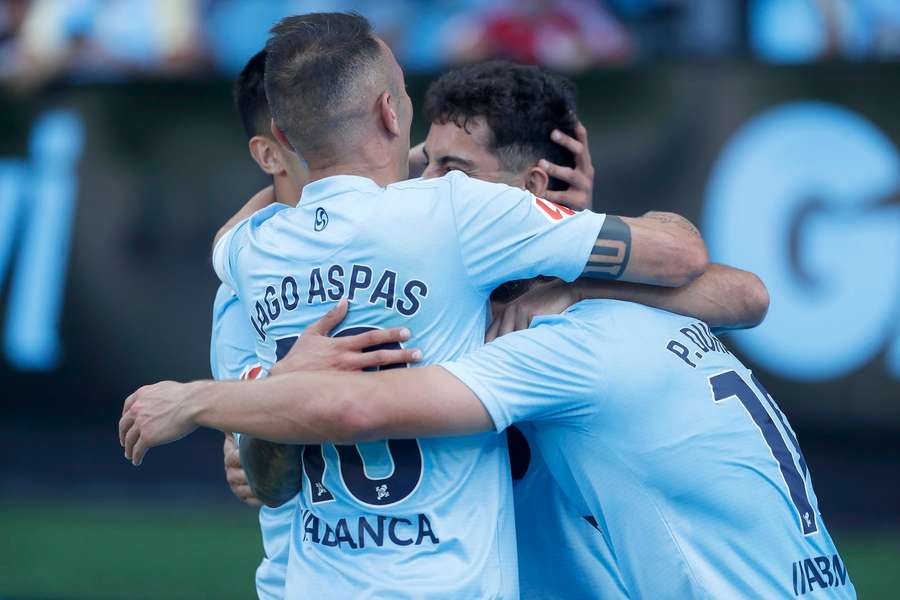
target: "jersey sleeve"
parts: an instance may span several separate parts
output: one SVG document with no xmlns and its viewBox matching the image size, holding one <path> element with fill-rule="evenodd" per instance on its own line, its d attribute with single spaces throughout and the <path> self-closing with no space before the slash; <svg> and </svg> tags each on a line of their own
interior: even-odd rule
<svg viewBox="0 0 900 600">
<path fill-rule="evenodd" d="M 457 360 L 439 364 L 460 380 L 476 394 L 492 418 L 496 430 L 500 431 L 517 422 L 576 418 L 594 410 L 596 398 L 606 395 L 601 365 L 597 363 L 585 334 L 576 326 L 559 319 L 546 319 L 530 329 L 507 335 Z"/>
<path fill-rule="evenodd" d="M 229 380 L 246 378 L 248 373 L 259 364 L 256 353 L 254 332 L 245 315 L 240 301 L 227 286 L 221 285 L 214 300 L 210 344 L 210 361 L 213 378 L 217 380 Z"/>
<path fill-rule="evenodd" d="M 448 177 L 452 186 L 451 197 L 461 256 L 466 272 L 476 288 L 489 291 L 510 280 L 531 278 L 539 275 L 554 276 L 569 281 L 576 279 L 583 271 L 606 216 L 589 211 L 576 212 L 535 196 L 529 192 L 509 186 L 472 179 L 459 172 L 452 172 Z"/>
<path fill-rule="evenodd" d="M 212 260 L 213 268 L 220 281 L 234 290 L 239 290 L 238 277 L 234 266 L 237 255 L 250 244 L 258 228 L 267 220 L 277 213 L 290 207 L 279 203 L 274 203 L 258 211 L 249 217 L 239 222 L 221 237 L 213 248 Z"/>
<path fill-rule="evenodd" d="M 231 288 L 235 287 L 231 266 L 231 249 L 234 244 L 234 239 L 240 229 L 246 226 L 247 220 L 240 222 L 222 236 L 215 244 L 212 255 L 212 262 L 214 271 L 222 283 Z"/>
</svg>

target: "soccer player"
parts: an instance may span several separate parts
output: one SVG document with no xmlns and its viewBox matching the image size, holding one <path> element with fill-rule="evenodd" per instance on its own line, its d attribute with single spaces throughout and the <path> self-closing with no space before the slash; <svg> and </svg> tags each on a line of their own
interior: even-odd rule
<svg viewBox="0 0 900 600">
<path fill-rule="evenodd" d="M 571 83 L 535 68 L 499 61 L 453 70 L 433 84 L 426 95 L 426 112 L 433 123 L 428 137 L 434 160 L 420 164 L 427 177 L 441 176 L 451 168 L 465 169 L 478 178 L 509 183 L 567 205 L 583 207 L 590 203 L 593 173 L 584 129 L 574 119 L 575 108 Z M 546 470 L 537 450 L 530 450 L 531 461 L 513 461 L 515 502 L 522 596 L 573 598 L 595 596 L 612 597 L 622 590 L 601 535 L 568 502 Z M 579 283 L 578 287 L 546 286 L 513 302 L 498 318 L 491 332 L 521 324 L 524 305 L 531 312 L 572 305 L 578 296 L 631 298 L 691 315 L 721 327 L 754 326 L 766 312 L 767 298 L 764 286 L 751 274 L 714 265 L 701 277 L 682 288 L 673 289 L 600 282 Z M 269 453 L 270 466 L 254 460 L 254 470 L 267 481 L 263 495 L 275 505 L 285 501 L 272 495 L 271 489 L 292 497 L 299 489 L 300 482 L 288 456 Z M 551 543 L 567 548 L 567 552 L 547 555 L 541 549 Z M 560 174 L 560 179 L 546 176 L 544 170 Z M 293 485 L 271 483 L 285 478 Z M 254 355 L 252 346 L 246 346 L 245 355 Z M 449 119 L 451 115 L 465 125 L 461 126 Z M 579 136 L 580 141 L 563 132 Z M 538 523 L 533 516 L 543 515 Z"/>
<path fill-rule="evenodd" d="M 580 302 L 564 314 L 535 319 L 530 329 L 509 334 L 462 358 L 427 367 L 368 374 L 296 373 L 230 386 L 208 381 L 189 384 L 161 383 L 128 399 L 127 407 L 142 406 L 125 424 L 142 420 L 140 443 L 154 445 L 180 437 L 197 426 L 243 429 L 263 438 L 295 443 L 358 443 L 373 439 L 472 434 L 502 430 L 516 421 L 528 427 L 552 473 L 572 502 L 594 517 L 614 554 L 629 596 L 639 598 L 779 598 L 797 596 L 817 598 L 856 598 L 855 588 L 824 523 L 797 438 L 783 413 L 755 375 L 735 358 L 703 322 L 627 302 L 592 300 Z"/>
<path fill-rule="evenodd" d="M 425 174 L 428 178 L 443 175 L 454 160 L 480 178 L 518 185 L 540 196 L 554 194 L 553 199 L 570 206 L 584 207 L 590 202 L 593 173 L 584 130 L 577 124 L 571 83 L 537 69 L 500 61 L 451 71 L 432 85 L 426 96 L 426 108 L 433 125 L 428 138 L 436 157 Z M 609 552 L 595 528 L 572 508 L 547 472 L 536 450 L 531 450 L 532 460 L 522 462 L 521 478 L 515 478 L 514 487 L 522 596 L 573 598 L 597 595 L 611 597 L 622 588 L 617 577 L 602 568 L 610 565 Z M 765 313 L 765 289 L 755 276 L 717 266 L 687 286 L 674 290 L 636 286 L 630 292 L 620 283 L 576 287 L 549 286 L 510 305 L 505 314 L 521 313 L 524 299 L 532 309 L 571 305 L 576 293 L 604 297 L 612 292 L 679 310 L 726 327 L 754 324 Z M 283 531 L 289 528 L 292 498 L 300 490 L 299 460 L 285 448 L 244 437 L 242 452 L 257 494 L 269 505 L 281 507 L 276 511 L 265 510 L 264 539 L 278 529 L 274 514 L 282 516 Z M 236 494 L 246 493 L 247 484 L 234 450 L 227 455 L 229 476 Z M 251 364 L 255 359 L 251 328 L 241 317 L 238 326 L 250 331 L 243 353 Z M 308 328 L 301 340 L 314 333 L 318 352 L 329 352 L 328 343 L 321 336 L 331 325 L 312 332 Z M 472 132 L 446 120 L 449 114 L 479 123 Z M 548 556 L 540 548 L 552 542 L 569 550 Z M 528 174 L 545 168 L 560 173 L 560 179 Z M 505 327 L 521 319 L 496 319 Z M 554 159 L 541 168 L 541 156 Z M 584 143 L 562 132 L 577 133 Z M 530 517 L 542 514 L 540 524 Z M 270 562 L 280 557 L 268 552 Z M 510 103 L 497 102 L 497 98 L 508 98 Z"/>
<path fill-rule="evenodd" d="M 270 130 L 271 116 L 264 90 L 265 54 L 264 49 L 250 59 L 234 84 L 233 92 L 235 104 L 248 140 L 250 154 L 262 171 L 272 177 L 272 184 L 251 198 L 229 222 L 234 223 L 258 210 L 277 202 L 294 207 L 307 180 L 306 169 L 297 156 L 273 138 Z M 259 481 L 248 481 L 247 474 L 242 467 L 236 438 L 230 433 L 226 433 L 224 447 L 227 480 L 236 496 L 252 506 L 261 506 L 259 516 L 264 552 L 264 557 L 256 572 L 257 595 L 261 598 L 274 600 L 283 598 L 289 547 L 290 530 L 295 504 L 278 502 L 279 506 L 263 506 L 254 494 L 259 488 Z M 405 338 L 402 328 L 395 328 L 323 343 L 331 328 L 343 319 L 345 311 L 333 310 L 318 323 L 305 331 L 303 351 L 308 358 L 303 366 L 306 370 L 321 369 L 354 370 L 415 361 L 410 350 L 388 350 L 378 353 L 360 351 L 373 345 L 399 342 Z M 227 285 L 221 284 L 214 300 L 210 356 L 213 377 L 218 380 L 251 378 L 258 372 L 253 329 L 246 320 L 240 301 Z"/>
<path fill-rule="evenodd" d="M 425 112 L 432 124 L 422 149 L 424 177 L 438 177 L 456 168 L 474 177 L 525 188 L 538 196 L 581 208 L 590 204 L 593 171 L 584 128 L 575 119 L 574 91 L 571 82 L 533 67 L 498 60 L 452 70 L 431 85 L 425 96 Z M 595 527 L 567 501 L 548 472 L 536 448 L 529 448 L 523 438 L 512 432 L 511 452 L 521 592 L 523 598 L 621 598 L 624 589 L 609 550 Z M 538 287 L 498 310 L 489 333 L 490 338 L 527 326 L 533 316 L 566 309 L 580 298 L 624 298 L 693 316 L 724 329 L 755 325 L 763 318 L 769 302 L 765 288 L 755 275 L 713 264 L 705 274 L 680 289 L 586 280 L 564 285 L 558 282 Z M 497 310 L 516 288 L 505 285 L 492 296 Z M 678 219 L 673 215 L 650 212 L 650 217 Z M 545 552 L 548 547 L 566 548 L 566 552 Z"/>
<path fill-rule="evenodd" d="M 311 179 L 296 210 L 273 204 L 222 236 L 213 258 L 218 272 L 240 295 L 257 336 L 257 352 L 266 369 L 336 299 L 346 295 L 352 305 L 346 324 L 354 331 L 404 324 L 422 333 L 414 343 L 436 359 L 457 356 L 481 343 L 485 325 L 484 309 L 489 291 L 505 280 L 544 274 L 571 280 L 583 273 L 650 283 L 681 284 L 700 274 L 706 263 L 702 240 L 670 225 L 643 219 L 608 218 L 588 212 L 572 214 L 520 190 L 471 180 L 457 173 L 436 180 L 396 183 L 406 177 L 412 107 L 404 90 L 402 72 L 385 44 L 372 35 L 364 18 L 347 15 L 309 15 L 287 20 L 277 27 L 267 47 L 266 86 L 279 139 L 295 148 L 308 165 Z M 287 589 L 308 587 L 344 597 L 360 594 L 362 571 L 368 593 L 455 596 L 510 597 L 516 594 L 515 552 L 505 443 L 491 434 L 460 439 L 392 441 L 363 447 L 305 446 L 302 460 L 307 484 L 295 519 Z"/>
<path fill-rule="evenodd" d="M 265 50 L 250 59 L 235 82 L 233 89 L 234 102 L 247 137 L 250 155 L 262 171 L 272 177 L 272 184 L 254 196 L 236 217 L 237 221 L 274 202 L 295 206 L 307 177 L 306 169 L 296 155 L 288 151 L 272 137 L 270 130 L 271 117 L 264 91 Z M 214 299 L 210 348 L 210 360 L 213 377 L 218 380 L 245 378 L 257 362 L 254 354 L 245 350 L 254 347 L 254 333 L 247 323 L 238 297 L 227 285 L 221 284 Z M 256 572 L 256 584 L 259 598 L 272 600 L 283 597 L 283 587 L 289 547 L 290 521 L 293 507 L 273 508 L 262 506 L 259 515 L 264 551 L 264 557 Z M 226 433 L 224 446 L 228 482 L 237 496 L 252 506 L 260 506 L 260 502 L 255 498 L 240 466 L 236 442 L 231 433 Z"/>
</svg>

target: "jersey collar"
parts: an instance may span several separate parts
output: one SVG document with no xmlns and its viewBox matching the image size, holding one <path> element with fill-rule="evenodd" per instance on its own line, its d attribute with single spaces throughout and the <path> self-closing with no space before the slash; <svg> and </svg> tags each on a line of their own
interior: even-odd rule
<svg viewBox="0 0 900 600">
<path fill-rule="evenodd" d="M 383 190 L 375 181 L 364 177 L 352 175 L 335 175 L 314 181 L 303 187 L 300 203 L 305 204 L 309 202 L 319 201 L 332 196 L 351 191 L 371 193 Z"/>
</svg>

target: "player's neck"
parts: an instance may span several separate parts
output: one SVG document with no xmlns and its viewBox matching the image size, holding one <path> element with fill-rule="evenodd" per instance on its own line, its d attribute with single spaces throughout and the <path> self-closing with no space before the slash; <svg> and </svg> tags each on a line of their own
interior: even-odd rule
<svg viewBox="0 0 900 600">
<path fill-rule="evenodd" d="M 328 177 L 342 175 L 351 175 L 368 178 L 372 180 L 382 188 L 402 180 L 403 176 L 394 168 L 373 169 L 363 165 L 356 165 L 348 164 L 319 169 L 310 169 L 309 174 L 309 183 Z"/>
<path fill-rule="evenodd" d="M 378 147 L 370 147 L 348 152 L 333 160 L 326 161 L 316 164 L 310 161 L 308 167 L 309 182 L 333 176 L 344 175 L 351 175 L 363 177 L 370 179 L 380 186 L 384 187 L 402 180 L 407 177 L 408 162 L 401 165 L 395 164 L 396 161 L 391 160 L 390 148 Z"/>
<path fill-rule="evenodd" d="M 276 203 L 277 202 L 291 206 L 296 205 L 300 197 L 300 191 L 290 178 L 285 174 L 273 175 L 273 184 Z"/>
</svg>

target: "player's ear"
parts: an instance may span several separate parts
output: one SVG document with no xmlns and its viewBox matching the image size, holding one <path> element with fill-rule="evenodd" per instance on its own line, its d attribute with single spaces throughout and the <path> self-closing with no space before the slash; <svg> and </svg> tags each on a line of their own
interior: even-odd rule
<svg viewBox="0 0 900 600">
<path fill-rule="evenodd" d="M 401 128 L 395 105 L 395 99 L 387 89 L 378 97 L 378 106 L 383 126 L 388 132 L 394 136 L 399 136 Z"/>
<path fill-rule="evenodd" d="M 249 151 L 254 160 L 259 166 L 263 172 L 273 176 L 284 173 L 286 170 L 274 141 L 264 136 L 255 136 L 249 140 Z"/>
<path fill-rule="evenodd" d="M 526 189 L 536 196 L 541 197 L 544 195 L 548 188 L 549 182 L 549 174 L 543 169 L 536 165 L 534 165 L 527 170 L 525 177 L 525 185 Z"/>
<path fill-rule="evenodd" d="M 285 134 L 277 125 L 273 118 L 272 120 L 270 128 L 274 138 L 288 150 L 294 152 L 295 150 Z"/>
</svg>

